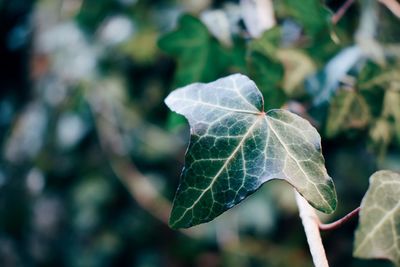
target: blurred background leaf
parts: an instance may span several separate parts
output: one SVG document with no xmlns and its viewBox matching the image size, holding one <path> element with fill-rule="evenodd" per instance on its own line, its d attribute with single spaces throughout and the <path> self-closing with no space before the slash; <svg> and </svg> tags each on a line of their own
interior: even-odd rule
<svg viewBox="0 0 400 267">
<path fill-rule="evenodd" d="M 338 212 L 322 219 L 335 220 L 358 206 L 368 186 L 368 177 L 378 169 L 400 170 L 399 60 L 400 56 L 399 19 L 390 8 L 375 0 L 355 1 L 334 24 L 332 19 L 345 4 L 346 0 L 254 1 L 260 6 L 253 18 L 266 19 L 257 30 L 250 20 L 253 5 L 229 0 L 200 1 L 164 0 L 149 1 L 139 0 L 0 0 L 0 138 L 1 150 L 0 173 L 0 266 L 263 266 L 311 266 L 311 260 L 290 187 L 284 183 L 275 181 L 215 221 L 186 232 L 174 232 L 166 226 L 172 199 L 178 182 L 188 136 L 188 126 L 181 117 L 172 117 L 163 102 L 166 95 L 176 88 L 195 82 L 207 82 L 238 71 L 254 79 L 263 93 L 267 108 L 287 108 L 310 120 L 322 135 L 322 145 L 328 171 L 335 181 L 339 201 Z M 331 266 L 391 266 L 387 262 L 354 259 L 351 255 L 355 222 L 331 233 L 324 233 L 323 237 Z"/>
</svg>

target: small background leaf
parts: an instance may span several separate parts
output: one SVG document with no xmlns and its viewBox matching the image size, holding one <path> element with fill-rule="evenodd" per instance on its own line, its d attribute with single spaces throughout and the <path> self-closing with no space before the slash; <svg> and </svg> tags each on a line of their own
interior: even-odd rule
<svg viewBox="0 0 400 267">
<path fill-rule="evenodd" d="M 338 91 L 329 107 L 328 118 L 326 128 L 326 137 L 333 137 L 338 134 L 344 131 L 354 129 L 359 129 L 363 128 L 368 124 L 370 117 L 368 106 L 365 100 L 358 93 L 353 90 L 343 89 Z"/>
<path fill-rule="evenodd" d="M 277 52 L 277 56 L 284 66 L 285 72 L 283 83 L 283 87 L 284 91 L 288 97 L 292 98 L 301 96 L 306 93 L 303 87 L 306 77 L 314 73 L 316 69 L 315 63 L 305 53 L 300 50 L 292 49 L 279 49 Z"/>
<path fill-rule="evenodd" d="M 177 58 L 178 65 L 175 80 L 175 87 L 186 85 L 194 81 L 207 82 L 217 79 L 226 69 L 228 63 L 222 48 L 218 42 L 209 32 L 206 26 L 198 19 L 190 15 L 183 15 L 179 20 L 177 29 L 161 38 L 158 43 L 160 48 L 167 53 Z"/>
<path fill-rule="evenodd" d="M 367 259 L 378 258 L 383 258 L 388 259 L 394 262 L 396 266 L 400 266 L 400 197 L 400 174 L 389 171 L 379 171 L 372 175 L 370 179 L 370 186 L 361 204 L 360 218 L 359 225 L 355 233 L 354 256 Z"/>
<path fill-rule="evenodd" d="M 249 45 L 249 54 L 247 58 L 247 62 L 250 76 L 256 83 L 265 97 L 264 104 L 266 109 L 279 108 L 284 104 L 286 97 L 284 92 L 281 87 L 281 84 L 284 77 L 284 68 L 277 56 L 278 47 L 281 37 L 281 32 L 279 28 L 275 27 L 267 31 L 258 39 L 252 41 Z"/>
<path fill-rule="evenodd" d="M 285 15 L 293 17 L 296 21 L 304 27 L 305 31 L 311 34 L 311 35 L 315 35 L 321 31 L 325 29 L 326 30 L 329 26 L 330 13 L 327 8 L 323 5 L 322 1 L 316 0 L 305 0 L 301 1 L 293 0 L 285 0 L 280 3 L 279 2 L 281 11 Z"/>
<path fill-rule="evenodd" d="M 265 107 L 268 109 L 276 108 L 280 108 L 285 103 L 286 97 L 284 92 L 279 86 L 283 78 L 284 74 L 284 70 L 282 65 L 278 62 L 270 58 L 265 56 L 258 52 L 252 52 L 248 58 L 249 71 L 251 76 L 260 87 L 261 92 L 266 96 L 265 101 Z"/>
</svg>

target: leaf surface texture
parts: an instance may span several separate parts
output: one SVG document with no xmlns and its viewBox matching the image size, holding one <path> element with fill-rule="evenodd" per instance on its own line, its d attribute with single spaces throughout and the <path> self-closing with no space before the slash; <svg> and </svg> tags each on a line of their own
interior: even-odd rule
<svg viewBox="0 0 400 267">
<path fill-rule="evenodd" d="M 292 185 L 316 208 L 327 213 L 332 213 L 336 206 L 336 194 L 332 180 L 327 173 L 321 152 L 320 137 L 318 133 L 307 121 L 296 115 L 284 110 L 271 110 L 265 113 L 263 97 L 254 83 L 244 75 L 235 74 L 210 83 L 196 83 L 174 91 L 166 98 L 166 104 L 174 111 L 185 116 L 188 120 L 191 128 L 190 143 L 185 158 L 185 165 L 182 172 L 181 181 L 176 194 L 170 219 L 170 225 L 174 228 L 185 228 L 209 221 L 240 202 L 264 183 L 272 179 L 284 179 Z"/>
<path fill-rule="evenodd" d="M 355 235 L 354 256 L 367 259 L 378 258 L 388 259 L 394 262 L 396 266 L 400 266 L 400 174 L 390 171 L 378 171 L 370 177 L 370 186 L 362 201 L 361 207 L 359 224 Z"/>
</svg>

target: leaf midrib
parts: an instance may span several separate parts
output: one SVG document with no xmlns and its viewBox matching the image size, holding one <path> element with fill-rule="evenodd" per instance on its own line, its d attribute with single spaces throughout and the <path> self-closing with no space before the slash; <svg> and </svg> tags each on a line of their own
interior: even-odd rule
<svg viewBox="0 0 400 267">
<path fill-rule="evenodd" d="M 203 190 L 203 191 L 193 204 L 189 207 L 185 209 L 187 210 L 177 219 L 173 225 L 175 225 L 186 215 L 189 210 L 193 209 L 195 205 L 199 202 L 206 192 L 210 190 L 216 181 L 223 171 L 235 156 L 243 145 L 243 144 L 247 138 L 253 130 L 257 124 L 261 120 L 263 116 L 258 116 L 253 124 L 246 133 L 231 154 L 227 159 L 223 165 L 218 171 L 217 173 L 212 179 L 209 186 Z"/>
<path fill-rule="evenodd" d="M 287 152 L 287 153 L 296 163 L 301 171 L 305 176 L 309 182 L 310 182 L 315 186 L 316 190 L 321 197 L 322 200 L 326 203 L 328 207 L 332 207 L 331 206 L 321 193 L 319 189 L 314 182 L 310 179 L 308 174 L 304 171 L 302 167 L 299 163 L 297 159 L 292 155 L 290 151 L 287 147 L 286 145 L 281 139 L 275 130 L 272 125 L 273 124 L 268 121 L 269 118 L 276 120 L 276 119 L 273 118 L 268 116 L 265 116 L 265 120 L 267 124 L 278 140 L 282 145 Z"/>
</svg>

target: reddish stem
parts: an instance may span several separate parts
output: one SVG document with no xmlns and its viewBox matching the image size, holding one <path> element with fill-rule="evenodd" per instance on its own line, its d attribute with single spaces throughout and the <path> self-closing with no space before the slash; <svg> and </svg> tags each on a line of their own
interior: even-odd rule
<svg viewBox="0 0 400 267">
<path fill-rule="evenodd" d="M 355 1 L 353 0 L 347 0 L 339 9 L 332 17 L 332 19 L 331 19 L 333 24 L 337 24 L 337 22 L 341 19 L 348 9 Z"/>
<path fill-rule="evenodd" d="M 359 214 L 360 208 L 361 207 L 357 207 L 357 208 L 342 218 L 334 222 L 327 224 L 319 223 L 319 229 L 323 231 L 332 230 L 337 229 L 338 228 L 351 219 Z"/>
</svg>

